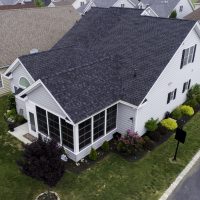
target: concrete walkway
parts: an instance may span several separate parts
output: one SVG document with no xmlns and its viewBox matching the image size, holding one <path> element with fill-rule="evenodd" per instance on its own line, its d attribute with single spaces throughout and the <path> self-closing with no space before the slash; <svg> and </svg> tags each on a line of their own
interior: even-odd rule
<svg viewBox="0 0 200 200">
<path fill-rule="evenodd" d="M 28 129 L 28 123 L 24 123 L 26 124 L 23 124 L 15 128 L 13 132 L 9 131 L 9 133 L 25 144 L 29 144 L 32 142 L 23 136 L 29 132 Z"/>
</svg>

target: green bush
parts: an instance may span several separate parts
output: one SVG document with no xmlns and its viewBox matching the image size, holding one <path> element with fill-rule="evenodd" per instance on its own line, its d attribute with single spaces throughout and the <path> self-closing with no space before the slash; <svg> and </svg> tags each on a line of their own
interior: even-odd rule
<svg viewBox="0 0 200 200">
<path fill-rule="evenodd" d="M 102 145 L 101 147 L 104 152 L 108 152 L 109 150 L 109 142 L 107 141 L 105 141 Z"/>
<path fill-rule="evenodd" d="M 177 107 L 174 111 L 173 110 L 171 114 L 172 118 L 177 120 L 181 118 L 182 118 L 182 115 L 183 117 L 180 107 L 181 106 Z"/>
<path fill-rule="evenodd" d="M 120 140 L 117 144 L 117 148 L 116 146 L 118 152 L 126 152 L 126 145 L 121 141 Z"/>
<path fill-rule="evenodd" d="M 199 93 L 196 97 L 196 100 L 199 105 L 200 103 L 200 95 Z"/>
<path fill-rule="evenodd" d="M 45 5 L 43 0 L 35 0 L 34 2 L 37 7 L 43 7 Z"/>
<path fill-rule="evenodd" d="M 181 111 L 183 115 L 187 115 L 190 116 L 194 115 L 194 109 L 191 107 L 187 105 L 182 105 L 181 107 Z"/>
<path fill-rule="evenodd" d="M 98 156 L 97 151 L 96 150 L 92 148 L 90 154 L 89 155 L 89 159 L 93 161 L 96 161 Z"/>
<path fill-rule="evenodd" d="M 152 132 L 158 129 L 158 119 L 155 120 L 152 118 L 145 123 L 145 127 L 147 130 L 148 131 Z"/>
<path fill-rule="evenodd" d="M 195 109 L 198 104 L 197 100 L 195 97 L 194 99 L 190 99 L 185 102 L 185 106 L 186 105 L 190 106 Z"/>
<path fill-rule="evenodd" d="M 165 119 L 161 121 L 161 125 L 170 131 L 174 131 L 178 126 L 176 120 L 171 118 L 166 118 L 168 119 Z"/>
<path fill-rule="evenodd" d="M 8 101 L 7 99 L 8 103 L 7 101 L 8 106 L 8 110 L 12 110 L 17 108 L 16 107 L 15 96 L 13 94 L 9 94 L 8 97 Z"/>
<path fill-rule="evenodd" d="M 145 149 L 150 151 L 153 150 L 154 146 L 154 142 L 147 136 L 145 136 L 143 137 L 144 141 L 144 146 L 143 144 L 144 148 Z"/>
<path fill-rule="evenodd" d="M 192 86 L 192 88 L 188 91 L 187 96 L 188 99 L 195 99 L 197 95 L 200 95 L 200 85 L 199 84 L 195 84 L 197 85 Z"/>
<path fill-rule="evenodd" d="M 175 9 L 174 12 L 173 10 L 169 17 L 170 18 L 176 18 L 177 17 L 177 13 Z"/>
</svg>

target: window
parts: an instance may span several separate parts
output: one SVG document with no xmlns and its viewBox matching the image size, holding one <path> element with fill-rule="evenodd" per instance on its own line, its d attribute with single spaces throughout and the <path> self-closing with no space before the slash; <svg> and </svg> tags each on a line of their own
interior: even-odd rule
<svg viewBox="0 0 200 200">
<path fill-rule="evenodd" d="M 116 124 L 117 110 L 117 105 L 115 105 L 107 109 L 107 130 L 106 128 L 107 133 L 111 131 L 116 128 Z"/>
<path fill-rule="evenodd" d="M 85 121 L 80 124 L 79 125 L 79 149 L 83 149 L 86 146 L 91 143 L 91 118 Z"/>
<path fill-rule="evenodd" d="M 41 108 L 36 106 L 37 119 L 38 125 L 38 130 L 39 132 L 44 134 L 47 135 L 48 135 L 47 122 L 46 112 L 43 108 L 42 110 Z"/>
<path fill-rule="evenodd" d="M 57 116 L 53 114 L 48 112 L 48 117 L 49 127 L 49 131 L 50 137 L 54 139 L 55 140 L 60 143 L 60 135 L 59 124 L 59 120 L 58 116 Z"/>
<path fill-rule="evenodd" d="M 105 125 L 105 111 L 102 112 L 94 116 L 94 121 L 93 134 L 94 140 L 96 140 L 102 136 L 104 135 Z"/>
<path fill-rule="evenodd" d="M 191 83 L 191 79 L 183 84 L 183 88 L 182 93 L 183 93 L 187 90 L 189 90 Z"/>
<path fill-rule="evenodd" d="M 64 119 L 61 119 L 61 131 L 62 135 L 63 145 L 71 149 L 72 150 L 74 150 L 73 133 L 73 126 L 65 121 Z"/>
<path fill-rule="evenodd" d="M 0 88 L 3 87 L 2 76 L 0 73 Z"/>
<path fill-rule="evenodd" d="M 83 6 L 84 4 L 84 2 L 80 2 L 80 6 Z"/>
<path fill-rule="evenodd" d="M 30 86 L 30 84 L 28 80 L 26 78 L 22 77 L 21 77 L 19 81 L 19 85 L 24 89 Z"/>
<path fill-rule="evenodd" d="M 125 6 L 125 4 L 121 4 L 121 7 L 124 8 Z"/>
<path fill-rule="evenodd" d="M 179 9 L 179 12 L 182 12 L 183 10 L 183 6 L 181 5 Z"/>
<path fill-rule="evenodd" d="M 195 45 L 189 48 L 185 49 L 184 49 L 182 53 L 181 65 L 180 69 L 181 68 L 189 63 L 193 63 L 194 61 L 196 50 L 196 46 L 198 45 Z"/>
<path fill-rule="evenodd" d="M 167 104 L 169 104 L 172 99 L 173 101 L 176 97 L 177 89 L 175 89 L 175 90 L 169 93 L 168 92 Z"/>
</svg>

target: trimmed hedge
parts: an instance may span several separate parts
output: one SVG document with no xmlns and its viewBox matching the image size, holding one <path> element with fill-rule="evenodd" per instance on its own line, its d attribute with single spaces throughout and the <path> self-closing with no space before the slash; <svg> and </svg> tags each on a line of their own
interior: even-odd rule
<svg viewBox="0 0 200 200">
<path fill-rule="evenodd" d="M 176 120 L 171 118 L 167 118 L 169 119 L 165 119 L 161 121 L 161 125 L 170 131 L 174 131 L 178 126 Z"/>
<path fill-rule="evenodd" d="M 191 116 L 194 115 L 194 109 L 190 106 L 186 105 L 182 105 L 181 108 L 180 108 L 183 115 Z"/>
</svg>

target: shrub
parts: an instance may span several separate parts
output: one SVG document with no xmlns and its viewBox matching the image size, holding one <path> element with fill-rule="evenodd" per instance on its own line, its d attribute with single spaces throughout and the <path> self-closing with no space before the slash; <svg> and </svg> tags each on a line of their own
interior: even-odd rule
<svg viewBox="0 0 200 200">
<path fill-rule="evenodd" d="M 156 130 L 157 130 L 158 126 L 158 119 L 155 120 L 152 118 L 145 123 L 145 127 L 147 130 L 148 131 L 152 132 Z"/>
<path fill-rule="evenodd" d="M 173 10 L 169 17 L 170 18 L 176 18 L 177 17 L 177 13 L 175 9 L 174 12 Z"/>
<path fill-rule="evenodd" d="M 192 88 L 188 91 L 187 96 L 188 99 L 192 99 L 196 98 L 197 95 L 200 95 L 200 85 L 199 84 L 195 84 L 197 85 L 192 86 Z"/>
<path fill-rule="evenodd" d="M 199 93 L 196 97 L 196 100 L 199 105 L 200 103 L 200 95 Z"/>
<path fill-rule="evenodd" d="M 187 105 L 195 109 L 198 105 L 197 99 L 195 97 L 194 99 L 190 99 L 185 102 L 185 105 Z"/>
<path fill-rule="evenodd" d="M 117 144 L 117 150 L 118 152 L 122 152 L 123 153 L 124 152 L 125 154 L 126 150 L 126 147 L 125 143 L 124 143 L 121 141 L 120 140 Z"/>
<path fill-rule="evenodd" d="M 107 141 L 105 141 L 102 145 L 101 147 L 104 152 L 108 152 L 109 150 L 109 142 Z"/>
<path fill-rule="evenodd" d="M 10 94 L 9 93 L 7 102 L 8 106 L 8 110 L 16 109 L 16 107 L 15 96 L 12 94 Z"/>
<path fill-rule="evenodd" d="M 145 136 L 143 137 L 144 141 L 144 148 L 147 150 L 151 150 L 149 151 L 153 150 L 154 146 L 154 142 L 147 136 Z"/>
<path fill-rule="evenodd" d="M 182 113 L 180 107 L 177 107 L 171 114 L 172 118 L 177 120 L 178 119 L 182 118 Z"/>
<path fill-rule="evenodd" d="M 156 142 L 158 142 L 161 138 L 161 136 L 159 132 L 157 131 L 155 132 L 148 132 L 147 134 L 150 139 Z"/>
<path fill-rule="evenodd" d="M 194 109 L 191 107 L 187 105 L 182 105 L 181 108 L 182 114 L 185 115 L 191 116 L 194 115 Z"/>
<path fill-rule="evenodd" d="M 171 118 L 167 118 L 169 119 L 165 119 L 161 121 L 161 125 L 166 128 L 166 129 L 170 131 L 174 131 L 178 126 L 176 120 Z"/>
<path fill-rule="evenodd" d="M 34 2 L 37 7 L 43 7 L 44 5 L 44 4 L 43 0 L 35 0 Z"/>
<path fill-rule="evenodd" d="M 97 160 L 98 155 L 96 150 L 92 148 L 90 154 L 89 155 L 89 159 L 93 161 Z"/>
</svg>

